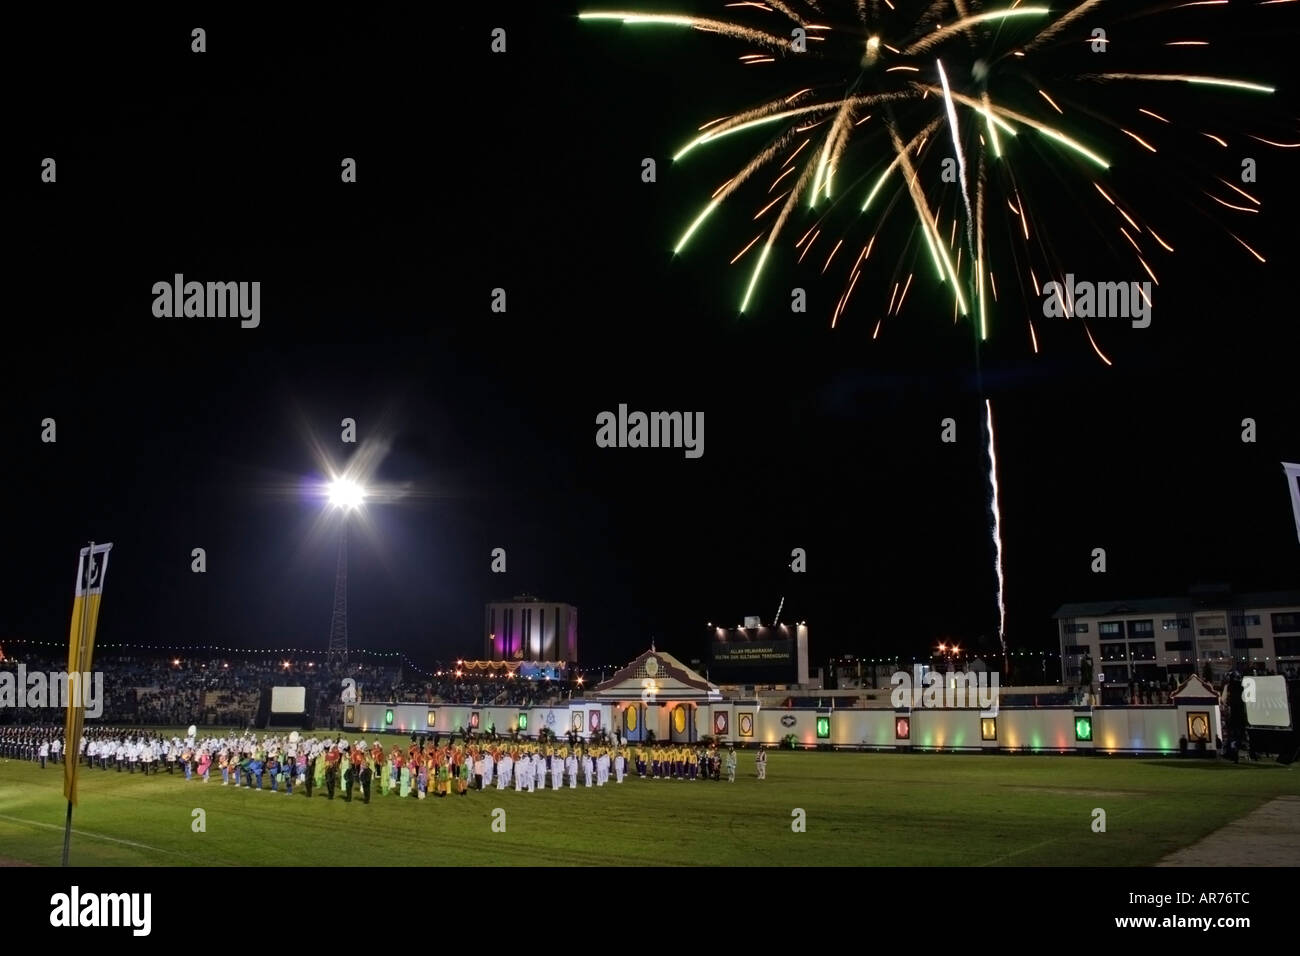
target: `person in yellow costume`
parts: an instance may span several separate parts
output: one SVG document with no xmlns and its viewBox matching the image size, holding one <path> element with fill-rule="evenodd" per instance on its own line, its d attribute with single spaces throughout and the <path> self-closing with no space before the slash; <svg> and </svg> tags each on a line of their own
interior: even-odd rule
<svg viewBox="0 0 1300 956">
<path fill-rule="evenodd" d="M 451 758 L 448 756 L 443 758 L 443 762 L 440 771 L 440 782 L 443 796 L 449 796 L 451 793 Z"/>
</svg>

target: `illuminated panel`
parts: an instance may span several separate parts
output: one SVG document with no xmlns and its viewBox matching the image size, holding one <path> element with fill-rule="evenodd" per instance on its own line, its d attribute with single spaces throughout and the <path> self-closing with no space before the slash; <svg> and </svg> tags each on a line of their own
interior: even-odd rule
<svg viewBox="0 0 1300 956">
<path fill-rule="evenodd" d="M 1092 741 L 1093 737 L 1092 720 L 1091 716 L 1079 716 L 1075 718 L 1075 731 L 1076 741 Z"/>
<path fill-rule="evenodd" d="M 819 716 L 816 721 L 816 734 L 817 738 L 822 739 L 830 738 L 830 720 L 829 716 Z"/>
<path fill-rule="evenodd" d="M 985 717 L 981 719 L 981 739 L 985 741 L 996 741 L 997 737 L 997 722 L 996 718 Z"/>
<path fill-rule="evenodd" d="M 905 716 L 896 717 L 895 724 L 895 733 L 896 739 L 905 740 L 910 738 L 910 718 Z"/>
<path fill-rule="evenodd" d="M 387 709 L 385 712 L 385 725 L 392 725 L 394 718 L 394 713 L 392 709 Z"/>
<path fill-rule="evenodd" d="M 518 719 L 518 729 L 521 731 L 525 731 L 528 726 L 528 713 L 520 712 Z"/>
</svg>

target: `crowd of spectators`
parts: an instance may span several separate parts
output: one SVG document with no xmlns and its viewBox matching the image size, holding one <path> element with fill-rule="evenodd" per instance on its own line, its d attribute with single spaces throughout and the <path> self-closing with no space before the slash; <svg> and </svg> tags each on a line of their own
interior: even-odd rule
<svg viewBox="0 0 1300 956">
<path fill-rule="evenodd" d="M 306 686 L 308 712 L 323 718 L 338 717 L 344 678 L 353 679 L 359 700 L 369 700 L 523 706 L 548 704 L 572 695 L 576 686 L 564 681 L 528 679 L 515 675 L 458 673 L 451 669 L 426 672 L 397 663 L 301 661 L 266 656 L 266 652 L 249 652 L 242 657 L 212 655 L 178 656 L 162 653 L 107 651 L 97 653 L 93 668 L 103 674 L 101 721 L 120 725 L 186 726 L 190 724 L 247 725 L 256 718 L 264 689 L 274 686 Z M 0 664 L 0 670 L 15 670 L 21 663 L 29 674 L 36 672 L 60 672 L 66 668 L 66 655 L 11 646 Z M 0 722 L 57 723 L 64 719 L 59 707 L 27 708 L 20 713 L 11 708 L 0 709 Z"/>
<path fill-rule="evenodd" d="M 97 653 L 93 669 L 102 675 L 102 711 L 98 720 L 119 725 L 247 724 L 256 718 L 263 689 L 278 685 L 306 687 L 309 708 L 322 698 L 338 701 L 344 677 L 352 678 L 362 697 L 384 698 L 401 681 L 401 666 L 317 661 L 298 662 L 248 656 L 243 659 L 208 655 L 182 657 L 143 653 L 119 654 Z M 28 674 L 62 672 L 67 666 L 65 654 L 47 654 L 11 647 L 0 664 L 0 670 L 16 671 L 21 663 Z M 60 722 L 63 714 L 58 707 L 0 709 L 0 722 Z"/>
<path fill-rule="evenodd" d="M 458 678 L 422 678 L 418 676 L 390 689 L 388 701 L 523 706 L 543 706 L 568 697 L 574 689 L 569 682 L 518 678 L 480 678 L 462 676 Z"/>
</svg>

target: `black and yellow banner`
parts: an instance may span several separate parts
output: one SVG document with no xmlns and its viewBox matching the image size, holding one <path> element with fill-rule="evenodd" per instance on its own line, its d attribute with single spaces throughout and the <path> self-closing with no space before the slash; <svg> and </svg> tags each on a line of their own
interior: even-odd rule
<svg viewBox="0 0 1300 956">
<path fill-rule="evenodd" d="M 68 695 L 64 742 L 64 795 L 75 806 L 77 799 L 76 782 L 87 692 L 90 686 L 96 628 L 111 544 L 93 544 L 80 551 L 71 623 L 67 675 Z"/>
</svg>

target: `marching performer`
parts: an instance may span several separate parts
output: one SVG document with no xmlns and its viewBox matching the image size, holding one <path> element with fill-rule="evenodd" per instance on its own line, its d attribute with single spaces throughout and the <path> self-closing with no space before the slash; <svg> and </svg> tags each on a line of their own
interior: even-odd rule
<svg viewBox="0 0 1300 956">
<path fill-rule="evenodd" d="M 328 746 L 324 743 L 313 743 L 313 750 L 314 754 L 313 771 L 314 787 L 319 788 L 324 788 L 326 779 L 326 769 L 328 761 Z"/>
<path fill-rule="evenodd" d="M 324 775 L 328 798 L 332 801 L 338 783 L 339 767 L 341 755 L 337 745 L 332 745 L 325 755 L 325 766 Z"/>
<path fill-rule="evenodd" d="M 373 774 L 370 763 L 363 761 L 359 775 L 359 780 L 362 792 L 363 802 L 368 805 L 370 801 L 371 785 Z"/>
<path fill-rule="evenodd" d="M 504 790 L 508 788 L 513 765 L 513 761 L 509 749 L 502 752 L 497 768 L 498 790 Z"/>
<path fill-rule="evenodd" d="M 388 795 L 396 790 L 400 777 L 400 771 L 402 756 L 398 747 L 394 745 L 391 751 L 388 764 L 388 770 L 383 783 L 383 795 Z"/>
<path fill-rule="evenodd" d="M 404 798 L 411 795 L 411 778 L 412 770 L 410 765 L 399 755 L 398 761 L 396 765 L 400 768 L 399 787 L 399 796 Z"/>
<path fill-rule="evenodd" d="M 563 784 L 564 762 L 558 750 L 555 750 L 550 757 L 550 770 L 552 781 L 552 789 L 557 791 L 561 789 Z"/>
<path fill-rule="evenodd" d="M 440 770 L 441 796 L 449 796 L 451 792 L 451 785 L 450 781 L 451 771 L 451 759 L 449 755 L 444 758 L 442 766 Z"/>
</svg>

